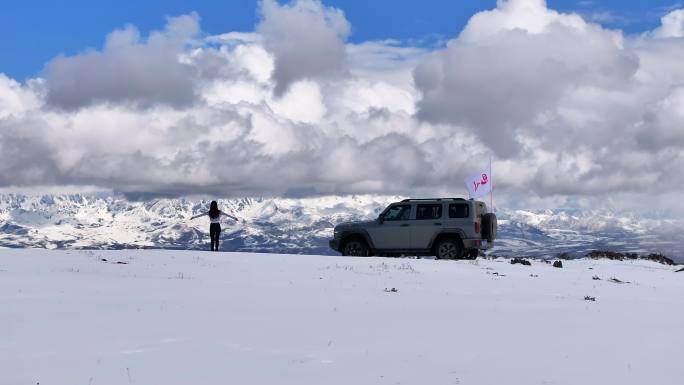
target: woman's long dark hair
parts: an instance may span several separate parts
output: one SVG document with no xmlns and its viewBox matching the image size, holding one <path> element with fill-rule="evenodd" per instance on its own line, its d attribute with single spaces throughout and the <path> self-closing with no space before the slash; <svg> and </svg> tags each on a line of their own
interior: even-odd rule
<svg viewBox="0 0 684 385">
<path fill-rule="evenodd" d="M 220 212 L 216 201 L 212 201 L 210 204 L 209 215 L 210 218 L 214 219 L 218 217 Z"/>
</svg>

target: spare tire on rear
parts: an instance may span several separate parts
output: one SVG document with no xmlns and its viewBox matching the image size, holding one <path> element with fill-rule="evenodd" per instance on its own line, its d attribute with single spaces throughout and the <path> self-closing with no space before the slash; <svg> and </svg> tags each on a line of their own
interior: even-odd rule
<svg viewBox="0 0 684 385">
<path fill-rule="evenodd" d="M 495 240 L 497 231 L 497 219 L 495 213 L 487 213 L 482 216 L 482 238 L 487 240 L 488 242 L 492 242 Z"/>
</svg>

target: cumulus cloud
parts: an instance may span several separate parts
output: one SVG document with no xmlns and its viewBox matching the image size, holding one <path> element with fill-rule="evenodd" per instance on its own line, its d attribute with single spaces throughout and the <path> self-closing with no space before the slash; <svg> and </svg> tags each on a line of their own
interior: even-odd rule
<svg viewBox="0 0 684 385">
<path fill-rule="evenodd" d="M 0 119 L 0 186 L 25 185 L 42 185 L 61 184 L 58 171 L 54 161 L 54 157 L 56 150 L 55 146 L 44 138 L 41 134 L 44 121 L 30 117 L 18 118 L 11 116 Z"/>
<path fill-rule="evenodd" d="M 47 90 L 47 103 L 65 109 L 74 109 L 99 103 L 112 102 L 116 103 L 125 102 L 142 106 L 148 106 L 156 104 L 166 104 L 176 107 L 183 107 L 192 104 L 196 97 L 196 69 L 181 60 L 186 46 L 199 32 L 199 17 L 195 13 L 169 19 L 164 30 L 152 32 L 146 39 L 142 39 L 136 27 L 130 25 L 109 34 L 101 51 L 90 51 L 74 56 L 60 56 L 47 63 L 44 72 Z"/>
<path fill-rule="evenodd" d="M 345 44 L 350 27 L 342 12 L 312 0 L 302 0 L 282 5 L 272 0 L 260 3 L 261 20 L 253 32 L 233 32 L 203 37 L 197 14 L 170 18 L 166 28 L 143 38 L 132 25 L 110 33 L 102 50 L 51 60 L 42 77 L 21 83 L 0 74 L 0 188 L 39 186 L 97 186 L 125 192 L 177 195 L 201 193 L 225 196 L 285 194 L 289 192 L 463 195 L 462 178 L 484 165 L 493 154 L 497 193 L 504 205 L 543 201 L 558 204 L 602 197 L 617 199 L 668 197 L 658 201 L 684 209 L 673 197 L 684 188 L 684 71 L 684 40 L 657 32 L 670 22 L 668 18 L 659 29 L 629 37 L 576 16 L 550 10 L 542 0 L 500 0 L 497 8 L 474 15 L 464 29 L 441 49 L 428 49 L 390 40 Z"/>
<path fill-rule="evenodd" d="M 33 81 L 25 87 L 15 80 L 9 78 L 4 74 L 0 72 L 0 119 L 7 118 L 11 116 L 20 116 L 29 111 L 37 107 L 40 103 L 39 98 L 34 89 L 39 82 Z"/>
<path fill-rule="evenodd" d="M 669 148 L 676 148 L 680 149 L 684 147 L 684 87 L 674 87 L 666 97 L 659 101 L 645 113 L 644 120 L 637 125 L 637 143 L 642 147 L 648 150 L 657 151 Z"/>
<path fill-rule="evenodd" d="M 678 9 L 672 11 L 661 18 L 661 26 L 656 29 L 651 33 L 654 37 L 659 38 L 677 38 L 684 37 L 684 9 Z"/>
<path fill-rule="evenodd" d="M 340 73 L 344 68 L 346 55 L 344 42 L 350 32 L 350 25 L 341 10 L 323 6 L 319 0 L 297 0 L 291 4 L 279 5 L 276 0 L 262 0 L 260 8 L 262 20 L 257 29 L 264 39 L 265 47 L 274 54 L 275 66 L 273 77 L 276 85 L 275 89 L 276 95 L 281 95 L 288 90 L 289 86 L 298 80 L 324 77 Z"/>
<path fill-rule="evenodd" d="M 585 22 L 577 15 L 564 15 L 548 9 L 542 0 L 511 0 L 501 2 L 496 10 L 483 12 L 473 17 L 458 38 L 450 41 L 446 49 L 434 53 L 415 69 L 415 82 L 423 96 L 419 103 L 418 117 L 424 121 L 452 123 L 469 127 L 501 157 L 514 157 L 522 148 L 517 134 L 538 124 L 539 119 L 556 108 L 563 97 L 579 88 L 593 86 L 609 89 L 619 88 L 633 76 L 638 67 L 638 59 L 623 47 L 622 38 L 619 34 Z"/>
</svg>

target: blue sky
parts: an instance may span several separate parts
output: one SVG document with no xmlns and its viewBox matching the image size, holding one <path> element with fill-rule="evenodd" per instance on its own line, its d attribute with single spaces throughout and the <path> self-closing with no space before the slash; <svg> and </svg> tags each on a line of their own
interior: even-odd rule
<svg viewBox="0 0 684 385">
<path fill-rule="evenodd" d="M 166 22 L 165 17 L 196 11 L 200 15 L 203 32 L 212 34 L 233 31 L 252 31 L 257 20 L 257 0 L 223 1 L 212 0 L 204 1 L 170 0 L 116 1 L 64 0 L 60 2 L 25 0 L 3 3 L 0 15 L 0 71 L 18 80 L 38 75 L 47 61 L 60 54 L 72 55 L 88 48 L 100 48 L 106 34 L 126 24 L 134 24 L 145 35 L 148 31 L 162 28 Z M 403 40 L 455 36 L 474 13 L 480 10 L 494 8 L 496 0 L 424 0 L 419 3 L 412 1 L 382 0 L 365 1 L 329 0 L 324 4 L 343 9 L 352 26 L 351 42 L 391 38 Z M 575 11 L 595 17 L 604 26 L 621 29 L 627 33 L 636 33 L 651 29 L 659 24 L 659 18 L 670 9 L 682 5 L 673 0 L 627 1 L 623 0 L 593 1 L 564 0 L 548 0 L 548 7 L 563 11 Z"/>
</svg>

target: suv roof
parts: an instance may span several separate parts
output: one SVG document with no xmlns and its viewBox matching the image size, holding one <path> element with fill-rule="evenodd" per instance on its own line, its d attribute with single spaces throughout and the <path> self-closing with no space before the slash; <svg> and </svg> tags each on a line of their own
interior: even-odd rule
<svg viewBox="0 0 684 385">
<path fill-rule="evenodd" d="M 425 198 L 421 199 L 405 199 L 400 202 L 428 201 L 466 201 L 466 199 L 462 198 Z"/>
</svg>

